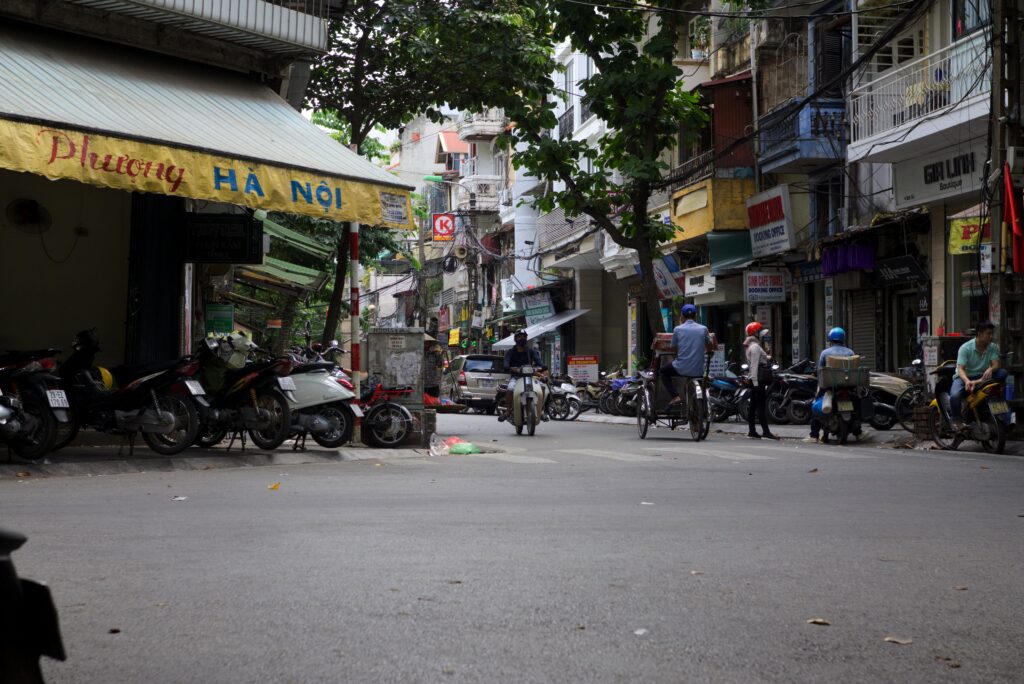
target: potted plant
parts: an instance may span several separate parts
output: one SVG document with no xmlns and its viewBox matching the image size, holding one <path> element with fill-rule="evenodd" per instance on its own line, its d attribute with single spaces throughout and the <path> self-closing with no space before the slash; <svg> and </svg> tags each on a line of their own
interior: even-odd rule
<svg viewBox="0 0 1024 684">
<path fill-rule="evenodd" d="M 690 23 L 689 42 L 691 50 L 691 58 L 698 60 L 704 59 L 710 44 L 711 24 L 711 18 L 707 16 L 697 16 Z"/>
</svg>

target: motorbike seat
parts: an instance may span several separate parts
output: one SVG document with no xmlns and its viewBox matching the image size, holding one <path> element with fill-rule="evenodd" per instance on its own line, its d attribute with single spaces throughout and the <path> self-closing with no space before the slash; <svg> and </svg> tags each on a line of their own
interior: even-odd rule
<svg viewBox="0 0 1024 684">
<path fill-rule="evenodd" d="M 0 365 L 4 365 L 24 362 L 57 356 L 61 353 L 62 349 L 52 348 L 47 349 L 25 350 L 9 350 L 4 354 L 0 355 Z"/>
<path fill-rule="evenodd" d="M 140 377 L 150 374 L 159 372 L 173 368 L 183 363 L 184 359 L 179 357 L 179 359 L 150 362 L 144 364 L 132 365 L 123 365 L 114 367 L 109 369 L 112 374 L 119 385 L 123 386 Z"/>
<path fill-rule="evenodd" d="M 329 371 L 337 368 L 336 364 L 329 362 L 313 362 L 311 363 L 306 363 L 293 367 L 291 374 L 298 374 L 324 370 L 325 371 Z"/>
</svg>

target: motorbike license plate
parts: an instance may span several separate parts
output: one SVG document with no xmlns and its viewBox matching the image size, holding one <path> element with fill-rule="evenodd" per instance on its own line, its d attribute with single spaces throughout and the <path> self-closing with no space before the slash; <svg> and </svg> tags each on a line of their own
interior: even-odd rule
<svg viewBox="0 0 1024 684">
<path fill-rule="evenodd" d="M 854 408 L 853 402 L 849 400 L 839 400 L 837 404 L 838 411 L 843 412 L 853 412 Z"/>
<path fill-rule="evenodd" d="M 1005 401 L 999 400 L 989 400 L 988 405 L 990 412 L 995 415 L 1003 415 L 1011 412 L 1008 405 Z"/>
<path fill-rule="evenodd" d="M 296 386 L 294 380 L 290 377 L 279 377 L 278 381 L 280 389 L 287 391 L 296 391 Z"/>
<path fill-rule="evenodd" d="M 48 390 L 47 395 L 48 401 L 51 408 L 70 408 L 66 393 L 62 390 Z"/>
<path fill-rule="evenodd" d="M 350 407 L 356 417 L 361 418 L 365 415 L 362 409 L 358 405 L 351 404 Z"/>
<path fill-rule="evenodd" d="M 193 396 L 200 396 L 205 395 L 205 391 L 200 381 L 195 380 L 186 380 L 185 384 L 189 391 Z"/>
</svg>

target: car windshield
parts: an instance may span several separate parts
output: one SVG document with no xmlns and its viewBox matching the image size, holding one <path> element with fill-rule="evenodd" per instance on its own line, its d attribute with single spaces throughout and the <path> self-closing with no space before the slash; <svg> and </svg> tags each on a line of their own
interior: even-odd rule
<svg viewBox="0 0 1024 684">
<path fill-rule="evenodd" d="M 503 372 L 502 359 L 496 357 L 492 358 L 466 358 L 464 372 Z"/>
</svg>

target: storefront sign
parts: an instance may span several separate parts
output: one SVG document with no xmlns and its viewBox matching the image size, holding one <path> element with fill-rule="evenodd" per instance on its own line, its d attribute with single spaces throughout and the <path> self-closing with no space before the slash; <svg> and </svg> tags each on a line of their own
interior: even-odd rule
<svg viewBox="0 0 1024 684">
<path fill-rule="evenodd" d="M 595 382 L 599 381 L 599 371 L 598 356 L 594 355 L 590 356 L 575 356 L 571 355 L 567 357 L 567 374 L 576 381 Z"/>
<path fill-rule="evenodd" d="M 989 274 L 993 272 L 993 245 L 990 243 L 983 243 L 980 246 L 979 260 L 980 258 L 980 271 L 983 273 Z"/>
<path fill-rule="evenodd" d="M 688 269 L 682 270 L 684 281 L 684 296 L 691 297 L 714 293 L 716 285 L 716 280 L 715 276 L 711 275 L 711 267 L 709 265 Z"/>
<path fill-rule="evenodd" d="M 475 311 L 472 315 L 471 327 L 476 328 L 482 328 L 484 323 L 484 315 L 482 311 Z"/>
<path fill-rule="evenodd" d="M 953 255 L 978 253 L 980 245 L 991 242 L 991 224 L 987 219 L 983 225 L 981 217 L 973 217 L 971 218 L 954 219 L 949 221 L 950 231 L 948 245 L 948 253 Z"/>
<path fill-rule="evenodd" d="M 806 284 L 826 279 L 823 274 L 821 262 L 818 260 L 813 261 L 806 261 L 798 263 L 790 267 L 793 282 L 796 284 Z"/>
<path fill-rule="evenodd" d="M 281 329 L 283 326 L 283 319 L 266 319 L 266 329 Z"/>
<path fill-rule="evenodd" d="M 437 318 L 439 331 L 445 331 L 451 328 L 450 308 L 446 305 L 439 308 Z"/>
<path fill-rule="evenodd" d="M 653 265 L 653 274 L 660 296 L 664 299 L 683 295 L 683 291 L 678 285 L 664 259 L 659 259 L 655 258 L 652 263 Z"/>
<path fill-rule="evenodd" d="M 927 279 L 916 258 L 909 255 L 876 261 L 875 272 L 878 282 L 885 287 L 899 283 L 916 282 Z"/>
<path fill-rule="evenodd" d="M 984 164 L 987 158 L 984 140 L 970 144 L 954 145 L 939 152 L 892 165 L 894 193 L 896 207 L 901 209 L 937 201 L 946 198 L 980 191 L 983 185 Z"/>
<path fill-rule="evenodd" d="M 459 345 L 460 341 L 461 330 L 458 328 L 454 328 L 449 330 L 448 341 L 448 346 L 455 346 Z"/>
<path fill-rule="evenodd" d="M 629 322 L 627 343 L 629 352 L 628 370 L 631 375 L 637 369 L 638 353 L 638 300 L 632 298 L 628 300 L 628 316 Z"/>
<path fill-rule="evenodd" d="M 788 186 L 783 184 L 753 196 L 746 201 L 751 243 L 751 252 L 754 257 L 761 257 L 782 253 L 795 248 L 795 230 L 793 225 Z"/>
<path fill-rule="evenodd" d="M 185 253 L 183 258 L 185 262 L 206 263 L 263 264 L 263 222 L 254 221 L 249 215 L 215 214 L 199 214 L 187 213 L 185 217 Z"/>
<path fill-rule="evenodd" d="M 550 292 L 543 292 L 538 294 L 526 295 L 523 296 L 523 306 L 526 322 L 528 326 L 533 325 L 547 319 L 554 315 L 554 309 Z"/>
<path fill-rule="evenodd" d="M 231 303 L 207 303 L 205 309 L 205 329 L 207 333 L 229 334 L 234 331 L 233 311 L 234 307 Z"/>
<path fill-rule="evenodd" d="M 725 355 L 725 344 L 719 344 L 711 356 L 709 368 L 709 377 L 715 377 L 724 376 L 727 369 L 727 365 Z"/>
<path fill-rule="evenodd" d="M 780 271 L 744 271 L 744 299 L 748 302 L 785 302 L 786 283 L 785 274 Z"/>
<path fill-rule="evenodd" d="M 455 215 L 450 213 L 438 213 L 432 215 L 432 238 L 434 242 L 438 242 L 453 241 L 455 233 Z"/>
<path fill-rule="evenodd" d="M 828 279 L 825 283 L 824 288 L 824 300 L 825 328 L 826 333 L 834 327 L 834 284 L 832 279 Z"/>
<path fill-rule="evenodd" d="M 130 192 L 143 192 L 244 205 L 252 208 L 288 212 L 335 220 L 408 229 L 413 228 L 409 195 L 402 189 L 322 175 L 311 172 L 234 159 L 224 156 L 153 143 L 0 119 L 0 167 L 42 175 L 51 179 L 64 178 Z"/>
</svg>

